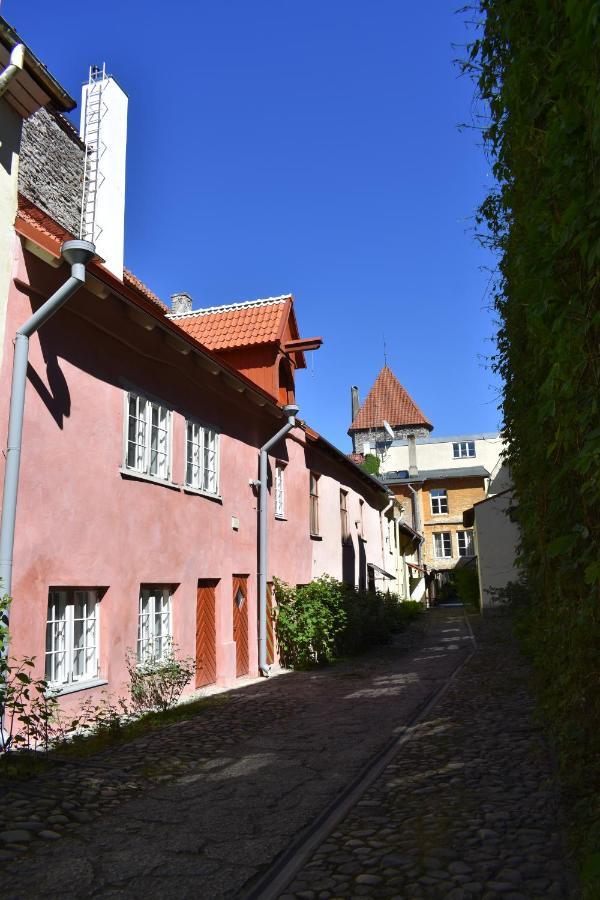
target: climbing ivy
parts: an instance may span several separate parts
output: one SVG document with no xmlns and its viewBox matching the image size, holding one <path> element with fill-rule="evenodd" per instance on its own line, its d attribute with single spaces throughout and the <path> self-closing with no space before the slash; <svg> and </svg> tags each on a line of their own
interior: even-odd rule
<svg viewBox="0 0 600 900">
<path fill-rule="evenodd" d="M 598 681 L 600 598 L 600 303 L 600 1 L 592 0 L 479 0 L 468 16 L 480 25 L 462 68 L 472 74 L 485 115 L 484 139 L 492 161 L 496 184 L 479 209 L 478 220 L 485 241 L 499 256 L 493 300 L 499 323 L 495 368 L 504 382 L 502 405 L 510 466 L 518 500 L 517 514 L 522 534 L 521 556 L 532 598 L 521 624 L 538 673 L 541 705 L 551 722 L 563 770 L 576 788 L 590 843 L 598 823 L 597 790 L 600 726 Z"/>
</svg>

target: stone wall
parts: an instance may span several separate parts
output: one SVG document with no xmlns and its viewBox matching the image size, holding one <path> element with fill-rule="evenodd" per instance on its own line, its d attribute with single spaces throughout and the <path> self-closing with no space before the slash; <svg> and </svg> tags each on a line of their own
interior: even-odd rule
<svg viewBox="0 0 600 900">
<path fill-rule="evenodd" d="M 59 113 L 49 106 L 39 110 L 24 122 L 19 167 L 19 191 L 77 237 L 79 232 L 84 161 L 84 148 L 74 127 Z"/>
<path fill-rule="evenodd" d="M 370 453 L 379 453 L 390 445 L 391 439 L 389 433 L 383 429 L 377 429 L 363 430 L 352 433 L 353 448 L 354 452 L 363 453 L 364 442 L 368 442 L 370 446 Z M 393 427 L 394 440 L 405 440 L 409 435 L 413 434 L 418 438 L 427 438 L 429 434 L 428 430 L 424 428 Z"/>
</svg>

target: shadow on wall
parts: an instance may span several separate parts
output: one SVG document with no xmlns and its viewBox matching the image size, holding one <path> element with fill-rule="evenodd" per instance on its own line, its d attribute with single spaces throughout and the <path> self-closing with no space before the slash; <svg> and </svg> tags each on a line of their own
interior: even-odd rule
<svg viewBox="0 0 600 900">
<path fill-rule="evenodd" d="M 356 555 L 354 545 L 352 541 L 347 541 L 342 544 L 342 581 L 347 584 L 355 586 L 356 568 Z"/>
</svg>

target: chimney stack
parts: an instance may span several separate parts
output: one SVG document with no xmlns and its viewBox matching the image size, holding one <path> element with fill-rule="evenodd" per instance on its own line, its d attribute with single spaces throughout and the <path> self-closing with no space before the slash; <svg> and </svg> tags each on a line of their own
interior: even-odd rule
<svg viewBox="0 0 600 900">
<path fill-rule="evenodd" d="M 171 314 L 176 315 L 190 313 L 192 309 L 193 302 L 191 296 L 185 292 L 176 293 L 171 296 Z"/>
<path fill-rule="evenodd" d="M 88 83 L 82 87 L 80 137 L 86 145 L 86 184 L 84 191 L 81 237 L 94 242 L 98 256 L 104 260 L 107 268 L 119 279 L 123 279 L 126 156 L 128 98 L 116 81 L 105 73 L 105 67 L 91 66 Z"/>
<path fill-rule="evenodd" d="M 351 421 L 354 421 L 358 413 L 360 408 L 359 391 L 357 386 L 351 386 L 351 406 L 352 414 Z"/>
<path fill-rule="evenodd" d="M 407 435 L 408 447 L 409 477 L 418 477 L 419 472 L 417 465 L 416 440 L 415 434 L 411 434 Z"/>
</svg>

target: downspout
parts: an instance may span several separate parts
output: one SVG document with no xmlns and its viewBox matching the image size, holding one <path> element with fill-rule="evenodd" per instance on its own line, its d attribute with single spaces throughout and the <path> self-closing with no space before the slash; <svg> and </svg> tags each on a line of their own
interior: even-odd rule
<svg viewBox="0 0 600 900">
<path fill-rule="evenodd" d="M 0 530 L 0 591 L 11 596 L 14 542 L 23 424 L 23 419 L 28 361 L 29 337 L 50 319 L 60 308 L 85 282 L 87 265 L 95 255 L 95 248 L 92 243 L 80 240 L 69 240 L 62 245 L 61 254 L 64 260 L 71 265 L 71 276 L 16 332 L 11 389 L 8 433 Z M 8 625 L 8 609 L 4 616 Z"/>
<path fill-rule="evenodd" d="M 380 514 L 380 532 L 383 564 L 385 568 L 386 554 L 384 532 L 384 527 L 385 515 L 387 512 L 393 505 L 395 498 L 391 491 L 388 493 L 389 501 Z M 397 580 L 397 570 L 396 572 L 396 582 Z"/>
<path fill-rule="evenodd" d="M 266 601 L 267 581 L 267 501 L 268 491 L 267 477 L 268 451 L 296 425 L 297 406 L 292 403 L 283 407 L 283 411 L 288 415 L 288 420 L 284 426 L 260 448 L 259 457 L 259 551 L 259 640 L 258 648 L 259 652 L 259 671 L 263 676 L 268 677 L 270 673 L 270 668 L 267 662 L 267 605 Z"/>
<path fill-rule="evenodd" d="M 10 60 L 9 64 L 0 75 L 0 97 L 4 94 L 8 88 L 10 82 L 23 68 L 24 64 L 25 46 L 22 44 L 18 44 L 13 47 L 10 56 Z"/>
<path fill-rule="evenodd" d="M 409 482 L 407 485 L 412 495 L 411 499 L 413 511 L 413 519 L 414 529 L 420 536 L 422 533 L 422 528 L 420 511 L 417 492 Z M 420 541 L 417 548 L 417 557 L 419 566 L 422 566 L 422 541 Z"/>
</svg>

